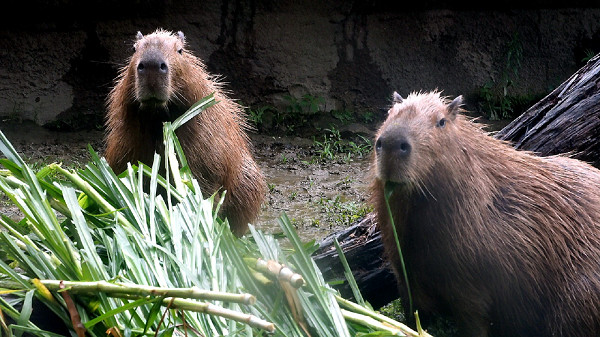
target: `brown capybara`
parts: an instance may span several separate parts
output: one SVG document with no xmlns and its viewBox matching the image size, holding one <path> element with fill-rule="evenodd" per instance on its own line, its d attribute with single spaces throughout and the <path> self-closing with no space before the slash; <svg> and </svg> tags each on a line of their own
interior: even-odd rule
<svg viewBox="0 0 600 337">
<path fill-rule="evenodd" d="M 402 250 L 415 310 L 423 316 L 433 312 L 454 317 L 461 336 L 560 336 L 579 337 L 600 335 L 600 171 L 581 161 L 559 156 L 542 158 L 525 151 L 518 151 L 482 131 L 481 126 L 461 114 L 462 96 L 450 101 L 435 91 L 427 93 L 414 93 L 404 99 L 394 92 L 394 103 L 376 136 L 372 173 L 372 200 L 381 230 L 385 249 L 404 292 L 404 275 L 384 197 L 388 194 L 391 212 Z"/>
<path fill-rule="evenodd" d="M 227 96 L 219 82 L 206 71 L 204 64 L 187 49 L 183 32 L 173 33 L 160 29 L 144 37 L 139 31 L 134 46 L 135 50 L 127 65 L 123 67 L 108 98 L 106 149 L 104 155 L 113 170 L 118 173 L 125 170 L 128 162 L 135 164 L 139 161 L 148 165 L 152 164 L 154 153 L 164 154 L 162 126 L 164 121 L 173 121 L 200 99 L 214 93 L 217 103 L 180 127 L 176 132 L 185 154 L 191 171 L 200 184 L 203 194 L 208 195 L 224 189 L 226 194 L 221 214 L 227 218 L 233 233 L 240 237 L 247 231 L 248 223 L 256 219 L 266 192 L 266 184 L 262 173 L 253 158 L 249 138 L 245 132 L 247 126 L 241 107 Z"/>
</svg>

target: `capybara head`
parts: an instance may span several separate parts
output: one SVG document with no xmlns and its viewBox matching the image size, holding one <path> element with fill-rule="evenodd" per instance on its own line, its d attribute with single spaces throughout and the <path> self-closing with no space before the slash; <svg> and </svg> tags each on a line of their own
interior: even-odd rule
<svg viewBox="0 0 600 337">
<path fill-rule="evenodd" d="M 146 107 L 163 107 L 167 105 L 168 101 L 176 97 L 177 87 L 176 89 L 177 82 L 172 81 L 178 74 L 173 74 L 177 69 L 181 69 L 185 63 L 184 60 L 184 52 L 185 38 L 182 32 L 179 32 L 175 35 L 169 34 L 163 31 L 159 31 L 144 37 L 141 32 L 138 32 L 134 46 L 135 51 L 132 57 L 130 67 L 135 70 L 135 99 L 141 104 L 142 110 Z"/>
<path fill-rule="evenodd" d="M 182 32 L 174 33 L 160 29 L 145 36 L 138 32 L 134 45 L 135 50 L 128 62 L 121 70 L 114 87 L 109 94 L 106 121 L 106 147 L 104 155 L 113 170 L 119 173 L 127 168 L 128 163 L 152 165 L 155 153 L 164 154 L 163 122 L 173 121 L 199 100 L 213 93 L 217 102 L 178 128 L 176 133 L 185 154 L 189 168 L 199 183 L 204 195 L 208 196 L 223 189 L 227 191 L 220 215 L 228 218 L 232 232 L 239 236 L 245 233 L 249 223 L 256 219 L 266 192 L 264 177 L 252 155 L 250 142 L 245 132 L 246 120 L 241 106 L 228 96 L 221 84 L 207 72 L 202 61 L 185 48 L 185 38 Z"/>
<path fill-rule="evenodd" d="M 432 313 L 454 316 L 462 336 L 600 336 L 600 217 L 600 171 L 588 164 L 565 156 L 539 157 L 529 152 L 516 150 L 507 143 L 494 138 L 482 130 L 483 126 L 461 114 L 462 97 L 450 101 L 436 92 L 410 94 L 405 100 L 396 94 L 387 118 L 376 135 L 372 171 L 371 196 L 386 253 L 398 280 L 406 312 L 410 318 L 408 288 L 404 282 L 403 265 L 405 269 L 415 309 L 426 319 Z M 395 236 L 400 243 L 403 259 L 398 252 Z"/>
<path fill-rule="evenodd" d="M 109 97 L 109 104 L 122 104 L 126 102 L 134 107 L 129 109 L 137 111 L 159 122 L 169 120 L 173 120 L 186 110 L 199 99 L 220 89 L 220 85 L 212 80 L 205 70 L 204 64 L 187 49 L 185 37 L 182 32 L 174 33 L 159 29 L 150 34 L 144 36 L 141 32 L 137 33 L 134 45 L 134 52 L 130 58 L 128 64 L 121 70 L 120 79 L 124 84 L 120 91 L 113 91 Z M 203 76 L 203 81 L 198 81 L 199 74 Z"/>
<path fill-rule="evenodd" d="M 420 95 L 412 94 L 404 100 L 396 91 L 393 96 L 393 107 L 388 111 L 388 116 L 377 135 L 375 143 L 376 171 L 379 179 L 388 183 L 401 185 L 412 189 L 429 176 L 437 158 L 441 155 L 445 155 L 445 145 L 455 140 L 457 130 L 454 123 L 462 103 L 462 95 L 458 97 L 449 103 L 442 99 L 438 92 L 427 95 Z"/>
</svg>

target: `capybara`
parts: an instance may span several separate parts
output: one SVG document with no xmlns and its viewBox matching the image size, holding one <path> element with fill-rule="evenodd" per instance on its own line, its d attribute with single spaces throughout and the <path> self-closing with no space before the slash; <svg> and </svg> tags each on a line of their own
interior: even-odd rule
<svg viewBox="0 0 600 337">
<path fill-rule="evenodd" d="M 515 150 L 508 143 L 495 139 L 482 130 L 482 125 L 463 115 L 461 95 L 451 101 L 436 91 L 424 93 L 413 93 L 404 99 L 394 92 L 394 104 L 376 135 L 372 171 L 372 199 L 387 255 L 404 292 L 406 288 L 400 260 L 385 202 L 385 195 L 389 195 L 389 204 L 403 255 L 415 310 L 419 311 L 421 317 L 436 313 L 454 318 L 461 336 L 600 336 L 600 171 L 583 162 L 563 156 L 539 157 L 529 152 Z"/>
<path fill-rule="evenodd" d="M 240 237 L 247 231 L 248 223 L 256 219 L 267 191 L 264 176 L 253 158 L 251 145 L 247 133 L 247 124 L 241 106 L 227 96 L 222 84 L 213 76 L 208 74 L 203 63 L 186 48 L 185 36 L 182 32 L 174 33 L 160 29 L 144 37 L 139 31 L 134 46 L 134 52 L 127 65 L 122 68 L 114 86 L 108 97 L 106 125 L 106 147 L 104 155 L 113 170 L 118 173 L 126 169 L 128 161 L 135 164 L 139 161 L 148 165 L 152 165 L 154 153 L 164 154 L 162 126 L 164 121 L 173 121 L 200 99 L 213 93 L 217 103 L 180 127 L 176 132 L 193 175 L 199 181 L 203 194 L 208 195 L 224 189 L 226 193 L 221 215 L 227 217 L 233 233 Z"/>
</svg>

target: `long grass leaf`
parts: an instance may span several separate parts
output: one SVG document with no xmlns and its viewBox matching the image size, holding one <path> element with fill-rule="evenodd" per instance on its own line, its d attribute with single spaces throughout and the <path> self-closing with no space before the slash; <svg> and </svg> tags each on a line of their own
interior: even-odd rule
<svg viewBox="0 0 600 337">
<path fill-rule="evenodd" d="M 2 152 L 9 160 L 18 165 L 22 168 L 25 164 L 24 162 L 12 145 L 8 140 L 4 134 L 4 133 L 0 131 L 0 152 Z"/>
<path fill-rule="evenodd" d="M 360 306 L 365 306 L 365 302 L 359 289 L 353 274 L 351 271 L 348 263 L 344 253 L 339 244 L 337 238 L 334 238 L 334 245 L 339 257 L 343 267 L 344 267 L 344 274 L 347 281 L 350 286 L 353 293 L 355 299 Z"/>
</svg>

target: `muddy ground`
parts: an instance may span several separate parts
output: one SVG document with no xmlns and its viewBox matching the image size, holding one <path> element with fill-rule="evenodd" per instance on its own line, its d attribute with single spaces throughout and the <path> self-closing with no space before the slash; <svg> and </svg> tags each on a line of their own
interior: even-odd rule
<svg viewBox="0 0 600 337">
<path fill-rule="evenodd" d="M 276 220 L 284 211 L 295 225 L 301 237 L 305 240 L 314 239 L 318 240 L 330 233 L 346 226 L 366 210 L 368 155 L 361 156 L 356 154 L 337 156 L 332 159 L 321 159 L 315 148 L 313 139 L 288 136 L 274 136 L 250 133 L 255 150 L 255 156 L 266 177 L 269 188 L 268 196 L 256 225 L 271 234 L 280 231 Z M 88 144 L 100 154 L 103 150 L 103 130 L 90 130 L 71 132 L 59 132 L 49 130 L 28 122 L 9 122 L 0 122 L 0 129 L 24 159 L 35 168 L 53 162 L 61 162 L 65 165 L 79 167 L 89 160 Z M 18 218 L 16 209 L 2 205 L 1 212 Z"/>
<path fill-rule="evenodd" d="M 299 234 L 303 240 L 320 239 L 333 232 L 338 231 L 348 226 L 370 210 L 367 203 L 370 151 L 365 151 L 365 140 L 371 140 L 378 125 L 353 124 L 340 127 L 344 142 L 352 139 L 364 147 L 362 152 L 352 151 L 337 154 L 332 158 L 322 158 L 323 148 L 316 145 L 314 140 L 323 141 L 324 134 L 315 134 L 305 137 L 268 135 L 257 132 L 248 132 L 254 146 L 256 160 L 266 176 L 268 187 L 268 195 L 256 225 L 268 233 L 280 232 L 277 220 L 284 211 L 295 225 Z M 89 159 L 88 144 L 100 154 L 103 150 L 103 130 L 88 130 L 69 132 L 52 131 L 29 122 L 0 121 L 0 129 L 24 159 L 34 167 L 55 162 L 61 162 L 69 167 L 82 167 Z M 510 121 L 492 121 L 480 119 L 492 131 L 499 130 Z M 16 209 L 0 205 L 0 212 L 17 217 Z"/>
</svg>

